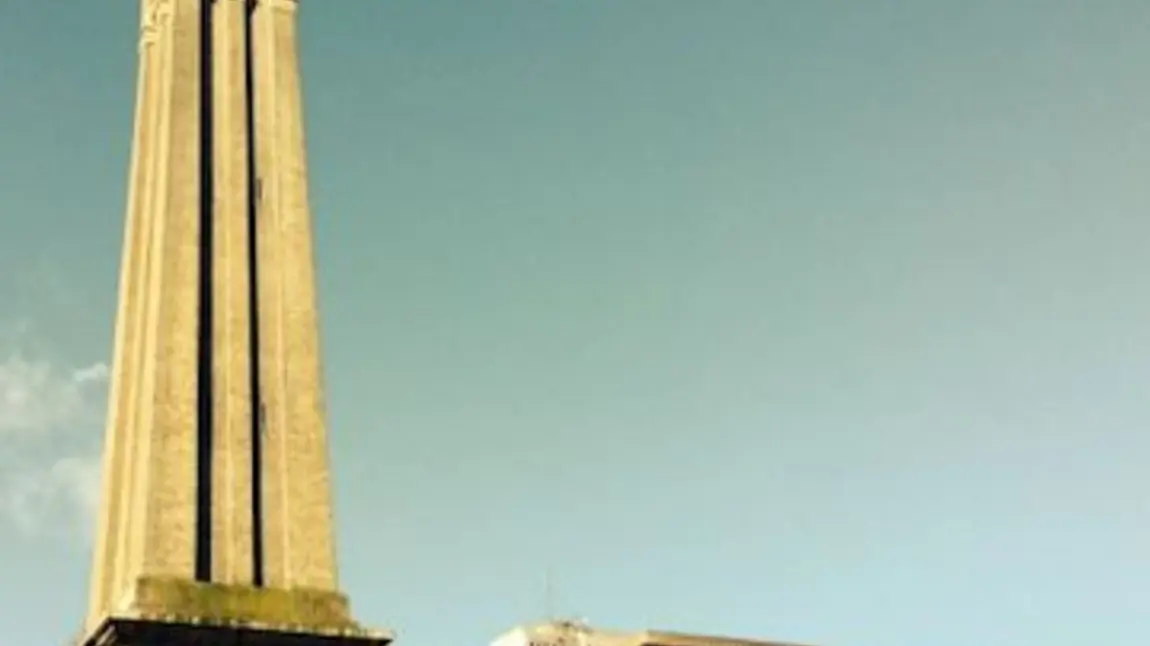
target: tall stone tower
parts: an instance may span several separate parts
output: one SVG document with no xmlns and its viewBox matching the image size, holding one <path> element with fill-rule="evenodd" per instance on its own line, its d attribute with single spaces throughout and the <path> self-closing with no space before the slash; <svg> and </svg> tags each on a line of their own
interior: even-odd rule
<svg viewBox="0 0 1150 646">
<path fill-rule="evenodd" d="M 89 608 L 82 643 L 88 646 L 219 643 L 384 645 L 390 634 L 354 624 L 337 581 L 321 370 L 297 40 L 298 0 L 142 0 L 138 90 L 103 470 L 102 502 L 96 535 Z"/>
</svg>

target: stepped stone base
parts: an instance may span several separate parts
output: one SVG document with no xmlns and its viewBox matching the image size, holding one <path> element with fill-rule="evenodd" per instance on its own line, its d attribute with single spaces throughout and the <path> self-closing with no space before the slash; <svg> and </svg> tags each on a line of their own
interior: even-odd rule
<svg viewBox="0 0 1150 646">
<path fill-rule="evenodd" d="M 92 633 L 80 640 L 78 646 L 386 646 L 394 639 L 390 632 L 363 628 L 350 619 L 347 601 L 343 595 L 327 591 L 275 589 L 200 583 L 190 581 L 147 578 L 137 581 L 135 601 L 130 608 L 105 619 Z"/>
</svg>

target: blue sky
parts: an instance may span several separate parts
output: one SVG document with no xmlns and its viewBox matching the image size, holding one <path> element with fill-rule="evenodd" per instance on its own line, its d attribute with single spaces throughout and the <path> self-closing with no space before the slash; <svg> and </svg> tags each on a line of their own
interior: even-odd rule
<svg viewBox="0 0 1150 646">
<path fill-rule="evenodd" d="M 483 645 L 508 626 L 546 614 L 545 572 L 554 572 L 554 610 L 609 627 L 678 629 L 851 646 L 1143 644 L 1150 636 L 1144 602 L 1150 578 L 1150 254 L 1150 4 L 1132 1 L 999 0 L 828 2 L 639 0 L 303 2 L 301 26 L 342 579 L 363 622 L 394 628 L 410 646 Z M 110 343 L 130 136 L 137 12 L 133 2 L 0 2 L 0 443 L 0 632 L 12 643 L 63 643 L 79 626 L 87 587 L 88 533 Z"/>
</svg>

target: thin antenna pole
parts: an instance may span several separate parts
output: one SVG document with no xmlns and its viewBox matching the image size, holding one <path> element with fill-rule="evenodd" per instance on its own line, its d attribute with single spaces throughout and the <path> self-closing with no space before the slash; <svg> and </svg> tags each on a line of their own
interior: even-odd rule
<svg viewBox="0 0 1150 646">
<path fill-rule="evenodd" d="M 545 577 L 545 612 L 547 621 L 554 621 L 556 618 L 554 612 L 554 600 L 553 577 L 553 568 L 549 565 L 546 570 Z"/>
</svg>

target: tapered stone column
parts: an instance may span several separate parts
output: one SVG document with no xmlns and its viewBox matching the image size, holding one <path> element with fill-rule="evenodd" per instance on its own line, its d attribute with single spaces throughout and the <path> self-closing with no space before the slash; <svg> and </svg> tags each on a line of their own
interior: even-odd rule
<svg viewBox="0 0 1150 646">
<path fill-rule="evenodd" d="M 297 38 L 297 0 L 272 0 L 259 4 L 254 15 L 255 50 L 258 63 L 255 71 L 258 155 L 256 167 L 262 189 L 259 210 L 261 248 L 260 265 L 268 282 L 261 301 L 263 356 L 270 359 L 264 366 L 267 442 L 266 457 L 267 573 L 269 584 L 335 590 L 337 585 L 333 542 L 330 484 L 319 341 L 311 217 L 306 182 L 307 172 Z"/>
<path fill-rule="evenodd" d="M 214 140 L 214 216 L 213 284 L 215 297 L 213 339 L 214 426 L 213 461 L 215 481 L 213 487 L 213 576 L 219 582 L 254 584 L 252 488 L 253 469 L 252 338 L 251 285 L 249 247 L 249 159 L 246 16 L 247 8 L 245 0 L 217 0 L 213 6 Z"/>
<path fill-rule="evenodd" d="M 337 582 L 305 150 L 294 0 L 142 0 L 139 80 L 104 459 L 102 502 L 96 536 L 89 608 L 81 643 L 85 646 L 175 646 L 212 643 L 384 646 L 391 633 L 366 629 L 355 623 Z"/>
<path fill-rule="evenodd" d="M 110 383 L 105 449 L 102 470 L 105 475 L 104 502 L 99 511 L 95 544 L 96 557 L 91 578 L 89 626 L 110 610 L 110 596 L 122 579 L 127 532 L 112 533 L 108 530 L 125 524 L 133 483 L 134 462 L 128 456 L 135 455 L 132 418 L 135 411 L 135 381 L 127 372 L 137 366 L 141 345 L 142 292 L 146 283 L 147 245 L 141 244 L 148 231 L 149 211 L 146 207 L 153 165 L 155 99 L 157 95 L 157 61 L 156 44 L 159 18 L 154 8 L 141 2 L 141 27 L 136 102 L 127 209 L 119 284 L 119 308 L 116 319 L 113 355 L 124 359 L 114 363 Z"/>
<path fill-rule="evenodd" d="M 152 235 L 144 345 L 141 377 L 138 454 L 140 472 L 134 497 L 141 507 L 132 531 L 138 533 L 139 546 L 131 549 L 129 576 L 194 577 L 196 526 L 196 464 L 198 387 L 197 360 L 199 341 L 201 229 L 199 223 L 202 205 L 200 95 L 200 30 L 199 3 L 192 0 L 170 0 L 171 14 L 166 28 L 163 79 Z"/>
</svg>

